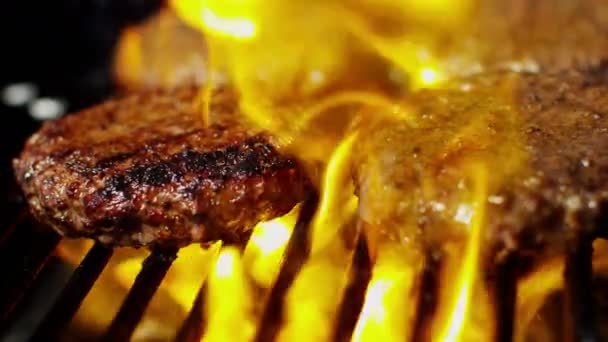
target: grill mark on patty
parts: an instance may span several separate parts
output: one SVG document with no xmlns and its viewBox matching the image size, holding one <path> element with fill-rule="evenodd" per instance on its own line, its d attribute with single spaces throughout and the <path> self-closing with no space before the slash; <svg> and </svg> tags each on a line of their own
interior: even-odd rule
<svg viewBox="0 0 608 342">
<path fill-rule="evenodd" d="M 268 134 L 240 123 L 235 95 L 225 91 L 213 96 L 211 106 L 212 125 L 203 126 L 191 105 L 198 92 L 197 87 L 185 87 L 164 91 L 146 91 L 130 95 L 45 124 L 27 143 L 20 157 L 14 161 L 15 172 L 36 217 L 66 236 L 95 238 L 106 244 L 138 246 L 183 245 L 193 242 L 208 242 L 219 238 L 236 243 L 245 241 L 256 223 L 285 214 L 302 199 L 310 184 L 304 170 L 296 159 L 279 151 Z"/>
<path fill-rule="evenodd" d="M 296 166 L 293 160 L 278 158 L 275 148 L 258 137 L 248 138 L 243 144 L 229 146 L 223 150 L 204 152 L 188 149 L 174 155 L 168 160 L 162 160 L 155 162 L 136 165 L 126 169 L 123 173 L 111 175 L 105 185 L 99 192 L 104 198 L 108 199 L 118 192 L 124 193 L 125 197 L 130 198 L 129 187 L 146 186 L 160 187 L 180 180 L 187 174 L 196 174 L 196 178 L 201 178 L 213 180 L 225 180 L 229 178 L 251 177 L 265 173 Z"/>
</svg>

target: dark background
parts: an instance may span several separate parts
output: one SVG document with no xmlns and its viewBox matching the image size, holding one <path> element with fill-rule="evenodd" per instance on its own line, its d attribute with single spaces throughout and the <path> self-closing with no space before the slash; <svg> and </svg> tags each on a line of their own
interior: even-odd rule
<svg viewBox="0 0 608 342">
<path fill-rule="evenodd" d="M 162 6 L 163 0 L 17 0 L 1 2 L 0 8 L 0 92 L 12 84 L 26 82 L 34 84 L 38 91 L 38 97 L 49 97 L 59 99 L 67 105 L 68 113 L 96 103 L 111 95 L 113 90 L 111 72 L 113 49 L 120 33 L 126 26 L 137 23 L 156 11 Z M 27 106 L 13 107 L 0 102 L 0 205 L 2 212 L 10 212 L 18 206 L 19 196 L 14 184 L 10 162 L 19 152 L 26 138 L 38 128 L 41 123 L 31 118 Z"/>
</svg>

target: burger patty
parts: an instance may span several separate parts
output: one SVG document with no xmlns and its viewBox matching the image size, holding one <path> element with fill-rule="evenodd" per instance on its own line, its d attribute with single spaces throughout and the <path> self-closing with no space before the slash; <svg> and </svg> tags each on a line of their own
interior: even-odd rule
<svg viewBox="0 0 608 342">
<path fill-rule="evenodd" d="M 575 67 L 597 66 L 604 58 L 608 57 L 608 39 L 605 33 L 608 29 L 608 3 L 603 1 L 589 0 L 566 1 L 560 0 L 515 0 L 511 1 L 489 0 L 476 3 L 470 17 L 457 28 L 441 33 L 437 41 L 437 58 L 443 62 L 448 75 L 469 75 L 483 71 L 498 70 L 556 72 Z"/>
<path fill-rule="evenodd" d="M 302 199 L 309 183 L 297 160 L 278 151 L 270 135 L 244 127 L 238 120 L 236 97 L 227 90 L 214 94 L 210 112 L 210 125 L 204 126 L 199 111 L 193 106 L 198 90 L 194 87 L 183 87 L 168 91 L 147 91 L 108 101 L 95 107 L 53 122 L 48 122 L 26 142 L 23 152 L 13 163 L 16 176 L 35 216 L 65 236 L 94 238 L 106 244 L 137 246 L 168 245 L 182 246 L 189 243 L 222 240 L 229 242 L 242 242 L 257 222 L 287 213 Z"/>
<path fill-rule="evenodd" d="M 583 71 L 566 71 L 550 75 L 501 73 L 486 74 L 448 84 L 445 89 L 419 91 L 404 100 L 404 105 L 412 112 L 413 120 L 382 119 L 361 129 L 354 164 L 355 178 L 360 204 L 360 215 L 373 239 L 393 239 L 417 245 L 434 245 L 468 237 L 475 216 L 483 213 L 482 236 L 485 250 L 499 255 L 516 250 L 522 254 L 561 253 L 569 242 L 586 234 L 601 233 L 608 211 L 608 67 L 601 66 Z"/>
</svg>

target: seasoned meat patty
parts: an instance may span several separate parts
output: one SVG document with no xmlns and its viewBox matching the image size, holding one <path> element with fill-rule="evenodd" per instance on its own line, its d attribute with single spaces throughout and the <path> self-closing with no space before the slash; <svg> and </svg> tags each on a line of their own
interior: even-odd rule
<svg viewBox="0 0 608 342">
<path fill-rule="evenodd" d="M 575 67 L 597 66 L 601 60 L 608 57 L 608 37 L 605 33 L 608 29 L 608 2 L 593 0 L 577 0 L 573 1 L 553 0 L 515 0 L 509 1 L 497 0 L 475 1 L 470 17 L 458 27 L 442 33 L 430 33 L 437 36 L 435 42 L 438 57 L 449 75 L 460 75 L 498 69 L 555 72 Z"/>
<path fill-rule="evenodd" d="M 228 242 L 244 241 L 255 223 L 284 214 L 302 199 L 308 185 L 306 176 L 295 159 L 279 152 L 270 135 L 249 129 L 239 123 L 235 96 L 227 91 L 216 93 L 211 105 L 210 126 L 204 127 L 199 113 L 193 105 L 197 92 L 196 87 L 184 87 L 169 91 L 148 91 L 109 101 L 98 106 L 53 122 L 48 122 L 28 140 L 20 157 L 14 161 L 14 170 L 35 216 L 62 234 L 71 237 L 91 237 L 108 244 L 136 246 L 177 245 L 221 239 Z"/>
<path fill-rule="evenodd" d="M 410 96 L 403 103 L 410 108 L 413 120 L 382 119 L 361 129 L 354 164 L 355 176 L 360 203 L 360 216 L 367 226 L 372 240 L 395 239 L 415 246 L 440 244 L 455 239 L 468 237 L 477 216 L 482 218 L 482 237 L 486 251 L 501 252 L 516 250 L 522 253 L 561 252 L 570 240 L 585 234 L 599 233 L 608 211 L 608 70 L 605 66 L 591 70 L 563 72 L 551 75 L 494 73 L 455 82 L 440 90 L 423 90 Z"/>
</svg>

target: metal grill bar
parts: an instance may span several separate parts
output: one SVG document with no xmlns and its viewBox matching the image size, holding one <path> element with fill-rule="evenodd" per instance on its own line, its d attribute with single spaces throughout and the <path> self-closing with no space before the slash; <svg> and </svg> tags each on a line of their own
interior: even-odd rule
<svg viewBox="0 0 608 342">
<path fill-rule="evenodd" d="M 430 247 L 426 252 L 424 268 L 421 275 L 419 289 L 418 301 L 412 337 L 411 341 L 422 341 L 429 340 L 427 334 L 429 330 L 432 318 L 436 310 L 438 304 L 439 274 L 439 270 L 441 266 L 441 256 L 435 255 L 433 251 L 434 247 Z"/>
<path fill-rule="evenodd" d="M 6 322 L 16 306 L 30 287 L 42 268 L 46 263 L 60 240 L 60 236 L 49 229 L 43 229 L 39 230 L 34 227 L 29 227 L 19 226 L 7 240 L 6 245 L 0 253 L 0 259 L 2 262 L 0 268 L 3 272 L 2 281 L 0 281 L 0 322 Z"/>
<path fill-rule="evenodd" d="M 565 315 L 565 341 L 576 341 L 593 342 L 598 340 L 595 328 L 595 321 L 592 292 L 592 279 L 593 275 L 592 264 L 592 240 L 588 238 L 582 238 L 568 251 L 564 276 L 565 278 L 566 303 L 564 315 Z"/>
<path fill-rule="evenodd" d="M 207 291 L 207 283 L 205 282 L 199 291 L 188 316 L 180 328 L 176 335 L 175 340 L 177 342 L 199 341 L 203 335 L 207 317 L 206 318 L 204 307 L 204 298 Z"/>
<path fill-rule="evenodd" d="M 126 297 L 102 340 L 112 342 L 129 341 L 137 325 L 141 319 L 149 303 L 171 265 L 176 258 L 177 250 L 175 247 L 174 249 L 154 250 L 144 261 L 140 272 L 137 276 L 134 283 Z"/>
<path fill-rule="evenodd" d="M 318 206 L 318 194 L 315 192 L 310 192 L 303 204 L 296 224 L 285 253 L 285 259 L 276 280 L 270 293 L 260 321 L 254 341 L 258 342 L 273 341 L 278 331 L 278 328 L 282 321 L 284 298 L 293 281 L 310 254 L 310 240 L 309 227 Z"/>
<path fill-rule="evenodd" d="M 11 223 L 3 229 L 0 233 L 0 250 L 4 249 L 3 248 L 5 243 L 9 238 L 18 226 L 22 225 L 24 222 L 30 218 L 29 212 L 26 208 L 22 208 L 15 217 L 15 219 L 10 221 Z"/>
<path fill-rule="evenodd" d="M 514 327 L 515 309 L 517 294 L 517 288 L 516 284 L 517 278 L 517 259 L 515 255 L 509 255 L 502 263 L 497 266 L 497 273 L 493 280 L 492 288 L 494 289 L 496 317 L 496 327 L 495 340 L 498 342 L 512 342 L 514 334 Z"/>
<path fill-rule="evenodd" d="M 70 321 L 84 299 L 105 267 L 113 252 L 111 248 L 99 243 L 95 243 L 81 263 L 74 272 L 53 306 L 47 314 L 41 324 L 36 331 L 32 338 L 33 341 L 44 341 L 53 340 L 59 336 Z"/>
<path fill-rule="evenodd" d="M 365 296 L 372 273 L 371 269 L 372 267 L 366 238 L 364 234 L 360 232 L 353 258 L 353 262 L 351 268 L 351 280 L 344 293 L 338 312 L 338 319 L 335 328 L 333 341 L 350 341 L 358 318 L 364 303 Z"/>
</svg>

